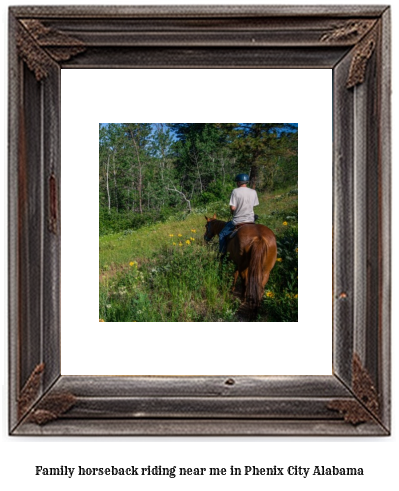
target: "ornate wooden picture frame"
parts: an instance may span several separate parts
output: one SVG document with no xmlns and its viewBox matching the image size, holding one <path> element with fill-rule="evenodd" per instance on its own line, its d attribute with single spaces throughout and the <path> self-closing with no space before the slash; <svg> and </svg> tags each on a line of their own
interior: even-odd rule
<svg viewBox="0 0 399 491">
<path fill-rule="evenodd" d="M 390 429 L 390 7 L 388 6 L 333 6 L 129 7 L 10 7 L 9 14 L 9 388 L 9 432 L 16 435 L 389 435 Z M 265 68 L 332 69 L 334 82 L 333 186 L 333 342 L 331 376 L 261 376 L 155 377 L 132 376 L 116 377 L 64 376 L 60 374 L 60 256 L 61 252 L 60 69 L 109 68 Z"/>
</svg>

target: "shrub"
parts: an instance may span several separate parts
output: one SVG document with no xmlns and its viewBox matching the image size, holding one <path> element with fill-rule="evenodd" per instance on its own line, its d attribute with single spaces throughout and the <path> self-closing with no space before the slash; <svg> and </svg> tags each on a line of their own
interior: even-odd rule
<svg viewBox="0 0 399 491">
<path fill-rule="evenodd" d="M 283 223 L 287 223 L 286 230 L 277 237 L 278 257 L 276 264 L 270 276 L 270 279 L 266 287 L 265 296 L 265 303 L 264 307 L 267 312 L 269 321 L 282 322 L 298 322 L 298 229 L 296 225 L 290 225 L 286 222 Z"/>
</svg>

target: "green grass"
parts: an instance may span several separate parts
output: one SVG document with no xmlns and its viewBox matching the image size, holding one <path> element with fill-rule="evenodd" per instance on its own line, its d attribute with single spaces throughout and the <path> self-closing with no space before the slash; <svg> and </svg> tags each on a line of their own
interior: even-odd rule
<svg viewBox="0 0 399 491">
<path fill-rule="evenodd" d="M 217 238 L 210 244 L 205 244 L 203 239 L 205 220 L 204 215 L 212 216 L 216 212 L 219 219 L 229 220 L 227 203 L 214 203 L 190 214 L 182 214 L 165 222 L 145 226 L 139 229 L 100 237 L 100 319 L 110 322 L 181 322 L 238 321 L 237 311 L 240 302 L 232 293 L 232 264 L 226 264 L 221 267 L 217 259 Z M 292 321 L 297 320 L 297 258 L 295 250 L 297 246 L 297 192 L 291 188 L 266 196 L 260 196 L 260 204 L 256 209 L 260 223 L 267 225 L 275 232 L 279 240 L 279 255 L 281 259 L 272 272 L 258 320 Z"/>
<path fill-rule="evenodd" d="M 140 268 L 135 262 L 110 275 L 104 274 L 100 286 L 100 318 L 109 321 L 174 322 L 209 321 L 233 319 L 233 313 L 238 309 L 238 300 L 231 294 L 232 278 L 232 264 L 220 268 L 214 251 L 192 242 L 183 246 L 176 245 L 162 246 L 150 262 L 144 262 Z"/>
</svg>

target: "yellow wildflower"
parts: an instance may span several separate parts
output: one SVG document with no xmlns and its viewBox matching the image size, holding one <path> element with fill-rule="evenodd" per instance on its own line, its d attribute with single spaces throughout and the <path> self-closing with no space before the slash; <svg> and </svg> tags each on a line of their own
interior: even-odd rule
<svg viewBox="0 0 399 491">
<path fill-rule="evenodd" d="M 99 322 L 105 322 L 104 319 L 99 319 Z"/>
<path fill-rule="evenodd" d="M 191 244 L 190 240 L 186 240 L 186 244 L 189 245 Z"/>
<path fill-rule="evenodd" d="M 178 237 L 182 237 L 182 234 L 178 234 Z"/>
<path fill-rule="evenodd" d="M 195 238 L 191 237 L 190 238 L 191 241 L 195 241 Z"/>
<path fill-rule="evenodd" d="M 294 298 L 298 298 L 298 294 L 297 293 L 294 297 Z"/>
<path fill-rule="evenodd" d="M 297 249 L 296 247 L 295 252 L 298 253 L 298 248 Z"/>
<path fill-rule="evenodd" d="M 132 267 L 137 263 L 133 261 L 128 264 Z"/>
<path fill-rule="evenodd" d="M 181 248 L 183 246 L 182 242 L 180 242 L 179 245 Z"/>
<path fill-rule="evenodd" d="M 175 244 L 177 243 L 173 242 L 173 246 L 177 245 Z"/>
<path fill-rule="evenodd" d="M 281 258 L 277 258 L 277 262 L 281 262 L 284 260 Z"/>
<path fill-rule="evenodd" d="M 174 235 L 173 234 L 169 234 L 169 237 L 174 237 Z"/>
<path fill-rule="evenodd" d="M 267 297 L 272 298 L 274 297 L 274 293 L 270 291 L 269 290 L 266 294 Z"/>
<path fill-rule="evenodd" d="M 191 229 L 191 232 L 196 233 L 196 230 L 195 229 Z"/>
<path fill-rule="evenodd" d="M 288 224 L 287 220 L 286 222 L 285 220 L 283 223 L 283 226 L 287 226 Z"/>
</svg>

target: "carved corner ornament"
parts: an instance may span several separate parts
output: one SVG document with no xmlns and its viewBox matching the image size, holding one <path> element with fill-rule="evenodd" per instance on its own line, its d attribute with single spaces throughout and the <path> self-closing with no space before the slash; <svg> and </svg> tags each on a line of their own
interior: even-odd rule
<svg viewBox="0 0 399 491">
<path fill-rule="evenodd" d="M 377 28 L 375 30 L 376 20 L 371 20 L 364 19 L 360 20 L 352 20 L 325 33 L 320 39 L 324 43 L 356 43 L 347 81 L 346 86 L 349 89 L 364 82 L 365 73 L 368 61 L 371 57 L 375 48 L 377 40 Z"/>
<path fill-rule="evenodd" d="M 26 383 L 22 389 L 18 398 L 18 416 L 20 420 L 27 415 L 27 422 L 34 423 L 41 425 L 45 424 L 58 418 L 74 406 L 77 399 L 73 394 L 65 392 L 51 393 L 38 402 L 37 406 L 33 406 L 40 394 L 40 390 L 42 379 L 45 369 L 44 362 L 36 366 Z"/>
<path fill-rule="evenodd" d="M 57 419 L 69 410 L 75 405 L 77 398 L 73 394 L 65 392 L 50 394 L 42 399 L 36 407 L 32 410 L 27 419 L 28 423 L 34 423 L 39 425 L 43 425 Z"/>
<path fill-rule="evenodd" d="M 18 417 L 20 418 L 24 416 L 32 405 L 38 396 L 39 395 L 42 378 L 45 369 L 44 363 L 40 363 L 42 364 L 37 365 L 28 379 L 24 386 L 20 392 L 18 399 Z"/>
<path fill-rule="evenodd" d="M 375 20 L 371 20 L 365 19 L 358 20 L 354 19 L 332 29 L 321 37 L 320 40 L 324 42 L 334 43 L 338 41 L 339 42 L 357 42 L 369 31 L 373 28 L 376 22 Z"/>
<path fill-rule="evenodd" d="M 71 36 L 58 31 L 54 29 L 45 27 L 41 22 L 35 19 L 25 19 L 20 22 L 17 37 L 17 43 L 18 53 L 20 57 L 26 64 L 30 70 L 34 72 L 37 81 L 39 81 L 48 76 L 49 71 L 53 61 L 65 61 L 82 52 L 86 49 L 82 41 Z"/>
<path fill-rule="evenodd" d="M 366 369 L 363 368 L 359 356 L 355 353 L 353 357 L 352 368 L 352 389 L 358 400 L 336 400 L 332 401 L 328 404 L 328 408 L 339 412 L 343 417 L 346 422 L 356 425 L 374 420 L 373 416 L 378 417 L 380 411 L 379 396 L 371 378 Z"/>
<path fill-rule="evenodd" d="M 350 68 L 349 74 L 346 85 L 347 89 L 352 88 L 364 82 L 365 74 L 368 60 L 370 59 L 375 49 L 377 42 L 377 30 L 373 29 L 356 47 L 355 52 L 353 56 Z"/>
</svg>

